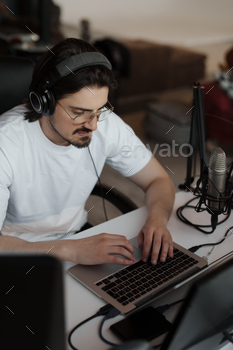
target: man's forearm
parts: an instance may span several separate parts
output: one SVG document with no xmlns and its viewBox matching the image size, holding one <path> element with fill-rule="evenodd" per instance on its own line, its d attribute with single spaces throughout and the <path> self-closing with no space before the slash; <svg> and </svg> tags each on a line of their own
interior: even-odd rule
<svg viewBox="0 0 233 350">
<path fill-rule="evenodd" d="M 68 260 L 68 255 L 66 258 L 66 248 L 65 250 L 66 241 L 53 241 L 33 242 L 29 242 L 19 238 L 15 237 L 0 235 L 0 251 L 22 252 L 33 253 L 49 254 L 55 256 L 63 261 Z"/>
<path fill-rule="evenodd" d="M 36 242 L 30 242 L 14 237 L 0 235 L 0 251 L 37 253 L 53 255 L 63 261 L 71 261 L 75 263 L 86 265 L 92 265 L 106 263 L 129 265 L 135 261 L 133 254 L 134 249 L 131 243 L 123 235 L 103 233 L 80 239 L 70 239 Z M 120 255 L 123 257 L 116 256 L 114 255 Z"/>
<path fill-rule="evenodd" d="M 174 186 L 170 178 L 169 177 L 165 178 L 159 178 L 153 181 L 147 189 L 145 196 L 145 203 L 147 207 L 149 212 L 148 217 L 155 219 L 159 223 L 166 225 L 172 211 L 174 202 L 175 195 L 175 191 Z"/>
</svg>

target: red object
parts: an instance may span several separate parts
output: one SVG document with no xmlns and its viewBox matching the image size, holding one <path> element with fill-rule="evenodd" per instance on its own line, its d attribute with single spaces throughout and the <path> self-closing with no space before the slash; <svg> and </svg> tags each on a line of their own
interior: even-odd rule
<svg viewBox="0 0 233 350">
<path fill-rule="evenodd" d="M 204 102 L 205 110 L 205 114 L 211 114 L 216 116 L 220 118 L 205 115 L 206 129 L 207 137 L 221 141 L 233 147 L 233 100 L 229 98 L 225 92 L 219 88 L 217 81 L 204 84 L 202 84 L 205 88 Z"/>
</svg>

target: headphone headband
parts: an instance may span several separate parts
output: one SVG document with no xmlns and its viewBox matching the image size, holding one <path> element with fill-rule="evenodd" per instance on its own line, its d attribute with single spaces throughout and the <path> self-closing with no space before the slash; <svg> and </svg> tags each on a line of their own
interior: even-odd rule
<svg viewBox="0 0 233 350">
<path fill-rule="evenodd" d="M 45 73 L 44 77 L 39 84 L 42 89 L 41 93 L 49 89 L 57 82 L 62 78 L 70 74 L 79 69 L 89 66 L 98 65 L 102 65 L 111 70 L 112 68 L 111 64 L 107 58 L 102 54 L 98 52 L 86 52 L 82 53 L 76 54 L 66 59 L 55 66 L 49 72 Z"/>
<path fill-rule="evenodd" d="M 46 115 L 50 115 L 53 114 L 55 107 L 55 103 L 52 92 L 49 91 L 52 86 L 56 83 L 62 78 L 70 74 L 74 74 L 74 71 L 89 66 L 98 65 L 102 65 L 111 70 L 112 68 L 111 64 L 107 58 L 102 54 L 98 52 L 86 52 L 82 53 L 76 54 L 62 61 L 54 67 L 52 67 L 48 72 L 48 69 L 31 89 L 29 93 L 29 99 L 34 110 L 38 113 Z"/>
</svg>

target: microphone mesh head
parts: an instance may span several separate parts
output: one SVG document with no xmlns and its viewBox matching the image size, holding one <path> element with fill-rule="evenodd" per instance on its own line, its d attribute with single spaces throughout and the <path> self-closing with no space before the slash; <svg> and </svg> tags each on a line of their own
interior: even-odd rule
<svg viewBox="0 0 233 350">
<path fill-rule="evenodd" d="M 219 147 L 215 147 L 211 152 L 209 164 L 209 168 L 212 170 L 218 171 L 221 172 L 226 171 L 227 168 L 226 163 L 226 155 L 224 151 Z"/>
</svg>

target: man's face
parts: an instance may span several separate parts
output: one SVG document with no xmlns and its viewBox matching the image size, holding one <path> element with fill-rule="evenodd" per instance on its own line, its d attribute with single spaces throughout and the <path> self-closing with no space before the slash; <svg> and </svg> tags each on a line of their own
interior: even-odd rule
<svg viewBox="0 0 233 350">
<path fill-rule="evenodd" d="M 97 117 L 90 119 L 92 113 L 100 111 L 103 106 L 108 102 L 108 87 L 86 87 L 76 93 L 72 94 L 58 101 L 53 115 L 49 117 L 50 130 L 49 131 L 49 136 L 45 133 L 50 140 L 59 145 L 67 145 L 71 144 L 79 148 L 87 147 L 91 140 L 92 132 L 97 129 Z M 78 116 L 74 122 L 70 117 L 74 118 Z M 84 114 L 90 116 L 81 116 Z"/>
</svg>

